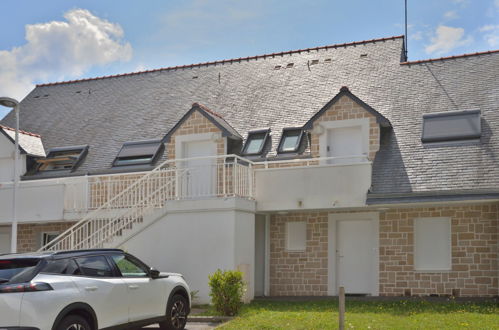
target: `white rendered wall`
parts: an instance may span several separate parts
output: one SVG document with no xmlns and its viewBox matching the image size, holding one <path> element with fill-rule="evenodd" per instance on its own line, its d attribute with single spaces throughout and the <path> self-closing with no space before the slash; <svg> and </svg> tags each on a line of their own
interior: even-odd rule
<svg viewBox="0 0 499 330">
<path fill-rule="evenodd" d="M 365 206 L 366 196 L 371 184 L 371 176 L 372 166 L 370 162 L 349 164 L 283 168 L 261 169 L 255 170 L 257 211 L 275 211 L 288 210 L 334 208 Z"/>
<path fill-rule="evenodd" d="M 14 154 L 15 146 L 4 134 L 0 133 L 0 183 L 13 181 L 14 177 Z M 26 155 L 20 155 L 19 160 L 19 167 L 21 175 L 25 173 L 26 169 Z"/>
<path fill-rule="evenodd" d="M 63 220 L 64 194 L 64 185 L 53 182 L 52 183 L 37 181 L 30 181 L 20 182 L 18 193 L 17 212 L 17 217 L 19 222 L 59 221 Z M 8 184 L 3 184 L 0 188 L 0 224 L 5 223 L 10 223 L 12 218 L 13 192 L 13 183 Z"/>
<path fill-rule="evenodd" d="M 247 304 L 254 298 L 255 269 L 254 265 L 255 261 L 255 214 L 246 212 L 237 211 L 234 213 L 235 221 L 235 264 L 237 269 L 243 271 L 244 275 L 244 279 L 247 284 L 244 299 Z"/>
<path fill-rule="evenodd" d="M 228 270 L 247 268 L 248 272 L 249 285 L 247 295 L 249 299 L 253 299 L 254 263 L 254 229 L 255 223 L 254 202 L 230 198 L 232 199 L 214 199 L 168 202 L 166 206 L 167 214 L 147 228 L 120 246 L 124 250 L 135 255 L 153 267 L 165 272 L 177 272 L 183 274 L 192 291 L 199 290 L 198 297 L 196 303 L 210 303 L 208 280 L 208 275 L 214 273 L 217 269 Z"/>
<path fill-rule="evenodd" d="M 266 263 L 266 222 L 266 216 L 260 214 L 256 215 L 255 222 L 255 278 L 254 294 L 258 296 L 265 296 L 265 285 Z"/>
<path fill-rule="evenodd" d="M 87 177 L 71 177 L 66 178 L 39 180 L 21 181 L 19 184 L 17 210 L 17 215 L 19 223 L 73 220 L 79 220 L 85 213 L 87 202 Z M 0 183 L 0 224 L 9 224 L 12 218 L 13 202 L 13 182 Z"/>
</svg>

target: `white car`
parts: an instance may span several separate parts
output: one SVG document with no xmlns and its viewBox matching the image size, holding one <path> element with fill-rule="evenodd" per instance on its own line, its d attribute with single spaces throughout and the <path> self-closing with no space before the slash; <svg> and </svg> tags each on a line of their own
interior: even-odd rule
<svg viewBox="0 0 499 330">
<path fill-rule="evenodd" d="M 181 274 L 162 273 L 148 266 L 133 256 L 118 249 L 89 250 L 0 255 L 0 330 L 85 330 L 134 328 L 159 323 L 161 329 L 184 329 L 190 310 L 190 290 Z"/>
</svg>

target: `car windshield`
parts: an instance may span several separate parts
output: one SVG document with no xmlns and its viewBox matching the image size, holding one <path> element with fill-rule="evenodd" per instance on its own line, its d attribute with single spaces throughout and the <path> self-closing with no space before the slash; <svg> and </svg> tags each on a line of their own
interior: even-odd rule
<svg viewBox="0 0 499 330">
<path fill-rule="evenodd" d="M 36 267 L 40 261 L 40 259 L 34 258 L 18 259 L 0 259 L 0 284 L 7 283 L 19 283 L 28 281 L 32 279 L 33 274 Z"/>
</svg>

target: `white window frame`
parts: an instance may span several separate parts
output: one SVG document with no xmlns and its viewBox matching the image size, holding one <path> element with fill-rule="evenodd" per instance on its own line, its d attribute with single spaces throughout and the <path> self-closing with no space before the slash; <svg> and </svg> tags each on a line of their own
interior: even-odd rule
<svg viewBox="0 0 499 330">
<path fill-rule="evenodd" d="M 291 221 L 286 223 L 285 228 L 286 250 L 292 252 L 305 252 L 307 245 L 307 221 Z M 298 235 L 303 237 L 299 237 L 300 241 L 298 242 L 290 241 Z M 303 232 L 294 232 L 292 236 L 290 230 L 303 230 Z"/>
<path fill-rule="evenodd" d="M 55 235 L 54 239 L 62 233 L 59 231 L 43 231 L 41 232 L 40 233 L 40 247 L 42 247 L 49 243 L 51 242 L 44 242 L 44 235 Z"/>
<path fill-rule="evenodd" d="M 452 225 L 450 217 L 424 217 L 420 218 L 415 218 L 413 226 L 414 234 L 414 244 L 413 248 L 414 258 L 414 267 L 415 271 L 422 272 L 444 272 L 452 270 Z M 418 259 L 420 259 L 419 254 L 422 252 L 418 252 L 418 240 L 419 242 L 421 233 L 420 232 L 418 236 L 418 225 L 423 225 L 423 221 L 427 222 L 446 221 L 448 228 L 448 232 L 445 237 L 442 238 L 448 246 L 448 252 L 447 263 L 439 267 L 429 267 L 418 265 Z M 419 243 L 420 245 L 425 243 Z"/>
</svg>

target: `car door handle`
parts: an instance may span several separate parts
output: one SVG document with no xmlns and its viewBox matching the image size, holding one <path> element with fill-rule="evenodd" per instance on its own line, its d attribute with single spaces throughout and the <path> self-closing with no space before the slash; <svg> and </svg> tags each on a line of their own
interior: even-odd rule
<svg viewBox="0 0 499 330">
<path fill-rule="evenodd" d="M 89 291 L 95 291 L 99 288 L 95 286 L 89 286 L 84 288 L 86 289 L 84 290 Z"/>
<path fill-rule="evenodd" d="M 135 290 L 139 288 L 139 286 L 137 285 L 129 285 L 129 287 L 131 290 Z"/>
</svg>

